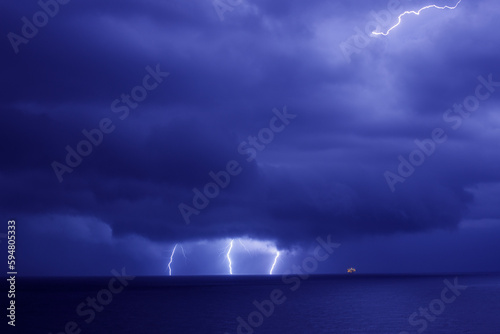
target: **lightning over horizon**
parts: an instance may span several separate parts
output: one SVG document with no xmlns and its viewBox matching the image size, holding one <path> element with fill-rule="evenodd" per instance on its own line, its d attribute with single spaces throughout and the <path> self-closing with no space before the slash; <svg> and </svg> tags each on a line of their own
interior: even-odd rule
<svg viewBox="0 0 500 334">
<path fill-rule="evenodd" d="M 399 15 L 398 18 L 398 22 L 384 33 L 385 32 L 378 32 L 374 31 L 372 32 L 372 36 L 382 35 L 386 36 L 395 28 L 401 24 L 403 15 L 404 16 L 410 14 L 420 15 L 421 12 L 427 9 L 431 8 L 442 9 L 440 10 L 448 9 L 452 9 L 450 10 L 456 9 L 459 4 L 460 4 L 462 0 L 459 0 L 456 4 L 456 5 L 452 7 L 450 6 L 445 6 L 429 5 L 422 8 L 417 11 L 406 11 Z"/>
<path fill-rule="evenodd" d="M 170 262 L 168 263 L 169 275 L 170 276 L 172 275 L 171 266 L 173 259 L 174 254 L 178 244 L 175 244 L 175 245 L 170 257 Z M 181 247 L 182 249 L 182 246 Z"/>
<path fill-rule="evenodd" d="M 225 274 L 230 275 L 234 275 L 233 267 L 234 261 L 238 261 L 242 256 L 250 261 L 245 263 L 243 267 L 238 269 L 238 274 L 254 273 L 267 274 L 273 274 L 277 265 L 277 262 L 280 256 L 287 255 L 282 251 L 278 251 L 275 244 L 269 241 L 256 240 L 247 238 L 229 238 L 220 240 L 223 246 L 217 252 L 219 257 L 223 257 L 223 264 L 228 266 Z M 184 245 L 189 253 L 194 245 L 177 242 L 172 249 L 166 250 L 168 259 L 165 271 L 168 269 L 169 276 L 173 276 L 173 264 L 177 253 L 181 252 L 187 264 L 187 254 Z M 177 265 L 176 273 L 183 272 L 185 267 Z M 268 268 L 269 262 L 269 255 L 273 256 L 272 266 Z M 179 261 L 179 254 L 176 261 Z M 250 265 L 247 263 L 255 263 Z M 206 245 L 210 248 L 212 246 Z M 260 258 L 262 260 L 255 260 Z"/>
<path fill-rule="evenodd" d="M 229 271 L 231 275 L 233 274 L 232 269 L 232 262 L 230 257 L 230 253 L 232 249 L 233 245 L 234 239 L 231 239 L 228 251 L 227 252 L 226 256 L 229 262 Z"/>
<path fill-rule="evenodd" d="M 272 275 L 278 259 L 280 255 L 280 253 L 278 250 L 275 258 L 274 261 L 274 262 L 272 266 L 269 274 Z"/>
</svg>

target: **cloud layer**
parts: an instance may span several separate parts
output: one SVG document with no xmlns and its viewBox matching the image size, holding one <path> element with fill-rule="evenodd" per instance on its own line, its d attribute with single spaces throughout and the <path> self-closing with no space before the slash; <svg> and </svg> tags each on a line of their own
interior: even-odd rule
<svg viewBox="0 0 500 334">
<path fill-rule="evenodd" d="M 500 83 L 498 3 L 491 1 L 463 1 L 456 10 L 430 10 L 418 16 L 409 17 L 387 37 L 355 37 L 384 10 L 388 10 L 388 1 L 308 1 L 244 1 L 220 18 L 210 1 L 189 2 L 131 1 L 107 1 L 60 4 L 58 12 L 26 43 L 18 44 L 18 54 L 7 37 L 0 46 L 3 57 L 0 139 L 1 165 L 0 211 L 3 216 L 39 220 L 44 229 L 67 226 L 68 233 L 82 233 L 84 240 L 136 238 L 147 245 L 242 237 L 275 241 L 280 249 L 309 243 L 319 235 L 333 234 L 338 240 L 351 240 L 365 236 L 457 229 L 462 222 L 498 219 L 497 197 L 499 187 L 500 87 L 490 84 L 490 95 L 454 129 L 442 116 L 457 104 L 474 95 L 481 76 Z M 86 139 L 82 131 L 96 129 L 103 119 L 109 119 L 114 129 L 60 182 L 52 166 L 54 161 L 66 165 L 67 146 L 77 150 L 78 143 Z M 392 190 L 384 174 L 389 171 L 397 175 L 401 156 L 407 160 L 417 147 L 414 141 L 429 139 L 436 128 L 442 129 L 447 137 L 426 160 Z M 111 104 L 144 83 L 148 67 L 170 73 L 136 105 L 123 120 Z M 194 188 L 201 190 L 213 180 L 209 173 L 226 170 L 229 161 L 236 161 L 241 169 L 207 206 L 198 210 L 193 204 Z M 40 6 L 34 2 L 1 4 L 6 19 L 1 30 L 6 37 L 10 31 L 22 36 L 23 15 L 31 21 Z M 273 117 L 284 108 L 295 117 L 261 148 Z M 251 161 L 237 149 L 246 141 L 251 147 L 251 137 L 257 138 L 256 157 Z M 178 207 L 182 202 L 197 210 L 188 226 Z M 98 227 L 98 236 L 74 231 L 79 224 Z M 402 1 L 400 10 L 418 8 L 414 1 Z M 345 42 L 355 50 L 346 57 Z M 36 238 L 36 228 L 25 232 Z"/>
</svg>

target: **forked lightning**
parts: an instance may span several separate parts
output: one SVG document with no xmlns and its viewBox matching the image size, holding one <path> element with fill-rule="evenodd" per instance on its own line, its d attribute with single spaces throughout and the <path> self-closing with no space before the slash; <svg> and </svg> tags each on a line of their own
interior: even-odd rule
<svg viewBox="0 0 500 334">
<path fill-rule="evenodd" d="M 398 26 L 399 26 L 402 21 L 402 17 L 406 15 L 411 14 L 420 15 L 421 12 L 425 10 L 430 8 L 445 9 L 455 9 L 459 5 L 462 0 L 459 0 L 457 4 L 456 5 L 452 7 L 448 6 L 429 5 L 422 8 L 417 11 L 406 11 L 399 15 L 398 18 L 398 22 L 384 33 L 385 32 L 379 32 L 373 31 L 372 34 L 373 36 L 382 35 L 387 36 L 392 30 Z"/>
</svg>

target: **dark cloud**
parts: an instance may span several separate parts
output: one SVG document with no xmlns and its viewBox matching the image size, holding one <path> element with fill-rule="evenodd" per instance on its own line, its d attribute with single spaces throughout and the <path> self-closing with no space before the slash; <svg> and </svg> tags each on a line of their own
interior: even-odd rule
<svg viewBox="0 0 500 334">
<path fill-rule="evenodd" d="M 146 245 L 219 239 L 243 236 L 274 241 L 282 249 L 309 243 L 319 235 L 333 234 L 339 240 L 409 234 L 458 229 L 464 220 L 498 219 L 497 202 L 500 160 L 498 153 L 500 86 L 455 130 L 442 118 L 445 111 L 475 92 L 480 76 L 500 81 L 498 19 L 499 4 L 487 1 L 462 2 L 456 10 L 436 11 L 409 18 L 388 37 L 367 38 L 367 46 L 359 47 L 348 62 L 339 45 L 346 41 L 356 47 L 351 37 L 373 19 L 370 11 L 387 10 L 387 1 L 336 2 L 270 1 L 246 2 L 225 13 L 222 22 L 210 2 L 112 1 L 71 2 L 60 6 L 59 13 L 15 54 L 7 37 L 0 46 L 4 58 L 0 80 L 2 91 L 0 133 L 1 179 L 0 208 L 3 217 L 19 217 L 32 221 L 41 218 L 47 228 L 62 228 L 69 237 L 79 234 L 71 231 L 80 225 L 109 230 L 105 247 L 111 262 L 115 254 Z M 181 202 L 193 206 L 193 187 L 202 190 L 212 179 L 208 173 L 224 170 L 232 159 L 238 162 L 243 171 L 186 225 L 178 206 Z M 448 138 L 392 193 L 383 174 L 387 171 L 397 173 L 400 155 L 407 159 L 417 147 L 413 140 L 430 139 L 434 128 L 442 128 Z M 65 163 L 67 144 L 74 149 L 85 137 L 81 131 L 95 129 L 107 117 L 114 127 L 72 173 L 65 173 L 61 184 L 51 166 L 54 161 Z M 111 109 L 112 102 L 142 83 L 148 67 L 171 73 L 123 120 Z M 240 144 L 270 125 L 274 108 L 283 109 L 296 116 L 250 163 L 238 149 Z M 40 9 L 35 2 L 1 4 L 5 17 L 1 33 L 21 33 L 22 16 L 30 17 Z M 128 246 L 118 246 L 112 242 L 137 237 Z M 40 231 L 34 228 L 25 232 L 33 239 Z M 93 239 L 92 234 L 74 249 L 83 247 Z M 413 2 L 405 1 L 402 8 L 416 8 Z M 46 243 L 47 254 L 55 251 Z M 137 265 L 137 271 L 151 272 Z M 53 242 L 66 234 L 61 231 Z"/>
</svg>

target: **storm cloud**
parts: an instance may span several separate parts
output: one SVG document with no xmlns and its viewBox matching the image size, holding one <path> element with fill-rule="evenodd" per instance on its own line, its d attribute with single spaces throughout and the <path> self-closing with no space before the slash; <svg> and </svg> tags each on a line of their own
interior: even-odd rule
<svg viewBox="0 0 500 334">
<path fill-rule="evenodd" d="M 404 235 L 407 239 L 425 233 L 439 236 L 440 231 L 458 231 L 483 220 L 498 226 L 500 115 L 499 4 L 493 0 L 463 1 L 454 10 L 429 10 L 419 16 L 409 16 L 387 36 L 368 36 L 366 30 L 381 17 L 394 24 L 398 18 L 388 10 L 396 7 L 398 12 L 428 5 L 429 1 L 308 1 L 243 1 L 223 13 L 223 21 L 211 1 L 112 1 L 60 2 L 43 0 L 1 4 L 4 19 L 0 49 L 2 55 L 0 145 L 0 216 L 27 222 L 24 232 L 28 241 L 54 230 L 52 243 L 43 242 L 42 253 L 49 257 L 56 249 L 93 250 L 89 257 L 97 257 L 96 242 L 112 263 L 138 249 L 158 257 L 160 245 L 244 237 L 275 242 L 279 249 L 292 249 L 330 233 L 339 242 Z M 226 171 L 231 160 L 241 169 L 212 198 L 198 209 L 192 200 L 210 183 L 216 184 L 210 173 Z M 41 4 L 57 4 L 58 11 L 24 43 L 14 44 L 8 33 L 23 36 L 23 26 L 44 8 Z M 456 106 L 477 93 L 478 84 L 482 98 L 472 112 L 458 113 Z M 78 144 L 94 129 L 100 129 L 87 157 L 78 152 Z M 432 155 L 414 141 L 431 143 L 434 129 L 441 129 L 442 142 L 433 141 Z M 74 167 L 67 166 L 68 147 L 81 156 L 81 162 Z M 168 72 L 153 89 L 133 89 L 155 82 L 154 71 Z M 31 273 L 44 272 L 34 264 L 35 253 L 25 250 Z M 179 206 L 183 203 L 195 209 L 188 225 Z M 81 245 L 54 246 L 67 237 L 80 239 Z M 102 272 L 84 265 L 61 273 Z M 70 167 L 58 178 L 53 162 Z M 138 264 L 134 269 L 140 273 L 157 273 Z M 295 118 L 273 120 L 285 111 Z M 455 5 L 455 0 L 433 2 L 440 5 Z M 112 129 L 108 134 L 102 131 L 102 120 Z M 386 172 L 400 179 L 391 185 Z M 120 100 L 121 112 L 117 112 L 115 100 Z M 108 263 L 98 266 L 108 272 Z"/>
</svg>

